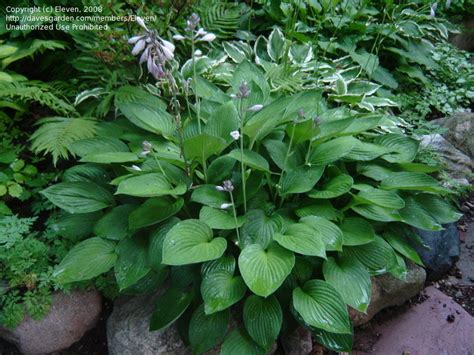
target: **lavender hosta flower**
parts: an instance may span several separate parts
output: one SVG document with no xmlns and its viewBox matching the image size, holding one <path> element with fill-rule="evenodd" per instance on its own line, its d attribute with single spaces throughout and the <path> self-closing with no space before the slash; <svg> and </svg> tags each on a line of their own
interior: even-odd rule
<svg viewBox="0 0 474 355">
<path fill-rule="evenodd" d="M 192 13 L 189 17 L 186 22 L 187 24 L 186 30 L 189 31 L 194 31 L 195 29 L 198 25 L 200 21 L 200 17 L 195 13 Z"/>
<path fill-rule="evenodd" d="M 240 137 L 240 135 L 239 131 L 235 130 L 237 131 L 234 131 L 230 132 L 230 136 L 235 140 L 238 140 Z"/>
<path fill-rule="evenodd" d="M 232 206 L 232 203 L 223 203 L 220 205 L 220 209 L 227 209 Z"/>
<path fill-rule="evenodd" d="M 303 117 L 304 119 L 305 113 L 305 112 L 303 108 L 300 108 L 297 113 L 298 117 L 302 119 Z"/>
<path fill-rule="evenodd" d="M 146 41 L 143 39 L 139 39 L 141 40 L 137 41 L 132 50 L 132 55 L 136 56 L 144 50 L 146 45 Z"/>
<path fill-rule="evenodd" d="M 320 117 L 316 116 L 313 118 L 313 122 L 315 126 L 319 126 L 321 122 L 321 121 Z"/>
<path fill-rule="evenodd" d="M 215 40 L 216 39 L 216 35 L 212 33 L 207 33 L 207 34 L 200 38 L 199 40 L 202 41 L 207 42 L 211 42 Z"/>
<path fill-rule="evenodd" d="M 438 4 L 437 2 L 433 4 L 430 8 L 430 17 L 433 18 L 435 17 Z"/>
<path fill-rule="evenodd" d="M 142 151 L 141 155 L 147 156 L 153 149 L 153 145 L 148 141 L 143 141 L 142 144 Z"/>
<path fill-rule="evenodd" d="M 245 98 L 249 97 L 250 93 L 250 90 L 247 82 L 243 80 L 239 87 L 239 92 L 237 95 L 237 97 L 241 98 Z"/>
<path fill-rule="evenodd" d="M 135 44 L 138 40 L 143 39 L 146 37 L 142 35 L 139 36 L 135 36 L 130 38 L 128 41 L 129 44 Z"/>
<path fill-rule="evenodd" d="M 227 180 L 223 181 L 223 188 L 228 192 L 232 192 L 234 189 L 234 187 L 231 180 Z"/>
<path fill-rule="evenodd" d="M 257 105 L 254 105 L 248 108 L 247 110 L 253 112 L 257 112 L 261 110 L 262 108 L 263 110 L 263 105 L 259 104 L 255 104 Z"/>
</svg>

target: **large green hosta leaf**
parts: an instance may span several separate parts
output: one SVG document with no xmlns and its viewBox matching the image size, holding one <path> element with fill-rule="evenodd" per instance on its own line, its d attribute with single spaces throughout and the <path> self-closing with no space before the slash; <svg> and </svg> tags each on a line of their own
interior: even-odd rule
<svg viewBox="0 0 474 355">
<path fill-rule="evenodd" d="M 198 220 L 189 219 L 178 223 L 167 233 L 163 246 L 163 258 L 162 263 L 169 265 L 183 265 L 202 262 L 216 259 L 222 256 L 227 247 L 227 241 L 223 238 L 213 238 L 212 231 L 208 225 Z"/>
<path fill-rule="evenodd" d="M 324 166 L 320 166 L 314 167 L 302 166 L 304 167 L 298 167 L 287 172 L 283 174 L 281 185 L 280 193 L 283 195 L 288 194 L 302 193 L 310 191 L 319 180 L 324 172 Z"/>
<path fill-rule="evenodd" d="M 83 240 L 73 248 L 69 252 L 55 269 L 53 276 L 61 283 L 67 283 L 88 280 L 110 270 L 115 264 L 117 257 L 115 250 L 116 244 L 98 237 Z"/>
<path fill-rule="evenodd" d="M 388 243 L 397 251 L 402 255 L 411 260 L 419 265 L 424 266 L 418 254 L 415 250 L 410 243 L 402 233 L 397 233 L 397 229 L 390 229 L 385 232 L 383 236 Z"/>
<path fill-rule="evenodd" d="M 162 108 L 158 106 L 151 106 L 138 102 L 119 102 L 117 107 L 122 112 L 125 117 L 138 127 L 156 134 L 162 134 L 166 136 L 170 136 L 175 132 L 176 126 L 173 117 Z"/>
<path fill-rule="evenodd" d="M 228 193 L 223 192 L 216 190 L 216 187 L 212 185 L 201 185 L 193 191 L 191 197 L 191 201 L 200 203 L 200 204 L 216 208 L 220 208 L 223 203 L 228 203 Z"/>
<path fill-rule="evenodd" d="M 358 140 L 350 136 L 348 137 L 344 137 L 336 138 L 327 142 L 318 145 L 314 147 L 311 154 L 310 159 L 311 164 L 318 165 L 326 165 L 334 162 L 342 158 L 349 153 L 352 149 L 358 142 Z"/>
<path fill-rule="evenodd" d="M 340 228 L 343 233 L 343 245 L 352 246 L 367 244 L 375 240 L 376 236 L 373 228 L 371 224 L 366 220 L 362 218 L 354 217 L 348 217 L 341 223 Z"/>
<path fill-rule="evenodd" d="M 183 291 L 175 288 L 169 288 L 157 299 L 155 308 L 151 317 L 149 330 L 152 331 L 163 329 L 174 323 L 186 310 L 189 306 L 193 298 L 193 293 Z"/>
<path fill-rule="evenodd" d="M 344 302 L 360 312 L 365 312 L 370 303 L 372 286 L 369 274 L 362 264 L 348 258 L 340 258 L 337 260 L 331 257 L 323 263 L 323 272 L 325 280 L 333 286 L 340 294 Z"/>
<path fill-rule="evenodd" d="M 371 275 L 379 275 L 385 273 L 394 268 L 397 264 L 396 254 L 393 249 L 385 240 L 380 237 L 376 237 L 374 241 L 370 243 L 358 246 L 348 247 L 344 247 L 343 255 L 350 258 L 354 258 L 364 265 L 368 270 Z"/>
<path fill-rule="evenodd" d="M 120 182 L 116 194 L 122 194 L 140 197 L 155 197 L 167 195 L 180 195 L 185 193 L 187 189 L 184 184 L 179 184 L 175 187 L 173 187 L 166 177 L 159 173 L 149 173 L 146 174 L 129 178 Z"/>
<path fill-rule="evenodd" d="M 147 239 L 139 236 L 136 236 L 122 240 L 118 243 L 117 250 L 118 258 L 115 267 L 115 276 L 120 290 L 126 289 L 134 284 L 141 279 L 151 271 L 151 269 L 148 264 L 148 257 L 147 250 L 148 246 Z"/>
<path fill-rule="evenodd" d="M 446 201 L 439 197 L 435 195 L 429 194 L 419 194 L 413 197 L 425 210 L 429 212 L 430 215 L 434 217 L 439 224 L 445 224 L 454 222 L 458 220 L 462 215 L 450 204 Z"/>
<path fill-rule="evenodd" d="M 233 272 L 221 269 L 221 270 L 212 271 L 206 274 L 201 284 L 201 293 L 204 301 L 206 314 L 212 314 L 228 308 L 239 301 L 243 298 L 247 289 L 243 281 L 242 277 L 233 275 Z"/>
<path fill-rule="evenodd" d="M 338 250 L 342 250 L 343 234 L 337 225 L 322 217 L 314 216 L 307 216 L 300 219 L 300 222 L 307 225 L 312 227 L 315 232 L 315 236 L 317 235 L 324 242 L 326 250 L 332 250 L 330 251 Z"/>
<path fill-rule="evenodd" d="M 327 331 L 339 334 L 351 334 L 351 325 L 346 307 L 340 295 L 334 287 L 327 282 L 320 280 L 311 280 L 306 282 L 303 288 L 299 287 L 293 290 L 293 306 L 306 323 L 313 327 L 319 328 Z"/>
<path fill-rule="evenodd" d="M 444 229 L 437 221 L 425 208 L 422 204 L 418 203 L 415 199 L 411 197 L 407 197 L 405 200 L 405 207 L 400 212 L 401 220 L 406 223 L 410 225 L 421 229 L 428 230 L 433 230 L 435 231 Z"/>
<path fill-rule="evenodd" d="M 207 315 L 204 311 L 204 306 L 200 305 L 194 312 L 189 323 L 189 338 L 192 348 L 195 353 L 200 354 L 211 349 L 222 341 L 225 336 L 230 318 L 230 312 L 226 311 L 215 313 L 211 315 Z"/>
<path fill-rule="evenodd" d="M 393 153 L 387 154 L 382 157 L 383 159 L 392 163 L 401 163 L 412 162 L 416 156 L 418 149 L 419 145 L 419 141 L 401 134 L 393 134 L 391 133 L 376 137 L 375 142 L 376 143 L 389 148 L 393 151 Z"/>
<path fill-rule="evenodd" d="M 85 156 L 79 162 L 94 163 L 105 164 L 118 163 L 135 162 L 141 159 L 135 153 L 125 152 L 108 152 L 104 153 L 92 153 Z"/>
<path fill-rule="evenodd" d="M 226 338 L 222 345 L 220 355 L 234 355 L 238 354 L 247 355 L 265 355 L 266 351 L 259 346 L 243 329 L 236 329 L 229 334 Z"/>
<path fill-rule="evenodd" d="M 240 149 L 234 149 L 227 155 L 240 162 L 242 161 L 248 166 L 257 170 L 269 172 L 269 165 L 267 161 L 264 157 L 257 153 L 248 149 L 244 149 L 242 156 Z"/>
<path fill-rule="evenodd" d="M 55 205 L 65 210 L 70 213 L 85 213 L 98 211 L 114 204 L 114 198 L 110 192 L 97 184 L 89 182 L 64 182 L 52 186 L 40 192 Z"/>
<path fill-rule="evenodd" d="M 247 220 L 243 226 L 242 231 L 245 238 L 245 245 L 254 243 L 262 245 L 265 249 L 271 241 L 273 236 L 276 231 L 280 230 L 283 224 L 283 218 L 279 214 L 275 213 L 268 215 L 262 210 L 253 209 L 255 210 L 249 210 L 246 215 Z M 251 242 L 247 243 L 248 238 Z"/>
<path fill-rule="evenodd" d="M 128 217 L 132 211 L 136 209 L 136 205 L 122 205 L 114 208 L 97 221 L 96 225 L 94 227 L 94 233 L 98 236 L 109 239 L 116 240 L 120 240 L 125 238 L 129 234 L 129 230 Z"/>
<path fill-rule="evenodd" d="M 305 255 L 314 256 L 318 256 L 324 258 L 326 257 L 324 241 L 319 233 L 316 233 L 315 229 L 308 225 L 303 223 L 295 223 L 288 227 L 283 234 L 277 232 L 273 237 L 273 239 L 286 249 Z"/>
<path fill-rule="evenodd" d="M 430 176 L 422 173 L 410 172 L 393 172 L 395 173 L 390 173 L 387 177 L 383 179 L 380 186 L 384 189 L 391 190 L 405 190 L 422 191 L 434 193 L 443 193 L 445 194 L 450 192 L 449 190 L 440 186 L 437 180 Z"/>
<path fill-rule="evenodd" d="M 241 227 L 245 220 L 245 216 L 240 216 L 235 219 L 232 213 L 229 213 L 220 209 L 217 209 L 205 206 L 200 210 L 199 219 L 209 225 L 213 229 L 220 229 L 224 230 L 233 229 Z"/>
<path fill-rule="evenodd" d="M 226 145 L 226 141 L 222 138 L 203 133 L 199 135 L 192 137 L 184 141 L 184 151 L 188 159 L 195 158 L 200 161 L 205 160 L 212 155 L 220 153 L 224 149 Z"/>
<path fill-rule="evenodd" d="M 390 191 L 379 189 L 373 188 L 361 191 L 355 196 L 355 200 L 359 202 L 365 203 L 369 203 L 377 205 L 386 208 L 396 210 L 403 208 L 405 204 L 404 200 L 394 191 Z"/>
<path fill-rule="evenodd" d="M 322 345 L 328 349 L 338 352 L 345 352 L 349 353 L 352 351 L 353 343 L 353 338 L 354 338 L 353 334 L 339 334 L 328 332 L 320 329 L 312 329 L 312 333 L 315 340 Z"/>
<path fill-rule="evenodd" d="M 383 222 L 388 222 L 401 221 L 400 213 L 396 210 L 384 208 L 376 205 L 369 205 L 363 204 L 361 205 L 356 205 L 351 207 L 353 211 L 366 218 L 371 220 Z"/>
<path fill-rule="evenodd" d="M 317 190 L 313 190 L 308 193 L 309 197 L 317 199 L 329 199 L 337 197 L 349 192 L 354 182 L 351 176 L 346 174 L 342 174 L 335 177 L 323 185 L 321 189 Z"/>
<path fill-rule="evenodd" d="M 281 329 L 283 314 L 279 302 L 275 296 L 271 296 L 267 298 L 263 298 L 253 295 L 247 298 L 244 305 L 243 316 L 245 327 L 248 333 L 254 340 L 257 343 L 265 349 L 269 349 L 269 348 L 277 338 Z"/>
<path fill-rule="evenodd" d="M 174 215 L 180 211 L 184 204 L 184 201 L 181 197 L 174 201 L 168 197 L 158 197 L 149 199 L 131 213 L 128 218 L 128 222 L 131 229 L 137 229 L 156 224 Z"/>
<path fill-rule="evenodd" d="M 281 247 L 277 243 L 272 243 L 265 250 L 260 244 L 253 244 L 244 248 L 240 254 L 238 261 L 239 268 L 242 276 L 248 287 L 256 294 L 263 297 L 267 297 L 279 288 L 293 268 L 295 262 L 295 258 L 293 253 Z"/>
</svg>

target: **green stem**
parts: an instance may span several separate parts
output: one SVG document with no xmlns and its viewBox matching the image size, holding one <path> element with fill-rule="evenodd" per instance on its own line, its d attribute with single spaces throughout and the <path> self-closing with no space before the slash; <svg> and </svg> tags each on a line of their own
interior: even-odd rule
<svg viewBox="0 0 474 355">
<path fill-rule="evenodd" d="M 241 247 L 240 242 L 240 235 L 238 227 L 237 213 L 236 210 L 233 196 L 232 192 L 229 191 L 229 193 L 232 205 L 234 220 L 235 224 L 235 228 L 237 236 L 238 241 L 239 243 L 239 247 Z"/>
<path fill-rule="evenodd" d="M 283 169 L 279 179 L 277 192 L 280 187 L 281 189 L 281 184 L 284 173 L 285 172 L 287 167 L 286 168 L 288 158 L 291 151 L 291 149 L 294 137 L 295 128 L 296 124 L 294 122 L 293 124 L 293 128 L 288 148 L 286 154 L 283 166 Z M 280 202 L 280 207 L 282 206 L 285 199 L 285 196 L 283 196 Z"/>
<path fill-rule="evenodd" d="M 163 169 L 161 164 L 156 156 L 156 155 L 153 149 L 151 151 L 153 157 L 159 168 L 161 172 L 168 181 L 170 181 L 164 170 L 165 169 Z"/>
<path fill-rule="evenodd" d="M 242 185 L 244 207 L 244 211 L 246 214 L 247 210 L 246 187 L 245 167 L 243 150 L 244 148 L 244 137 L 243 133 L 244 121 L 244 116 L 242 108 L 243 100 L 242 98 L 240 101 L 239 109 L 240 113 L 240 139 L 241 161 L 241 169 L 242 181 Z"/>
<path fill-rule="evenodd" d="M 195 41 L 194 34 L 195 33 L 191 32 L 192 52 L 192 57 L 193 77 L 194 90 L 196 101 L 196 111 L 197 115 L 198 125 L 199 134 L 203 133 L 202 132 L 201 126 L 200 111 L 200 101 L 197 92 L 197 75 L 196 71 L 195 54 Z"/>
</svg>

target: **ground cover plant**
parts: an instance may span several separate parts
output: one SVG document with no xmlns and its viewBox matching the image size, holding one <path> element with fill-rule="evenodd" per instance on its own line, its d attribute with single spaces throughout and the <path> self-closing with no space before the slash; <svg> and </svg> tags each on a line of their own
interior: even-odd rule
<svg viewBox="0 0 474 355">
<path fill-rule="evenodd" d="M 346 306 L 365 312 L 370 301 L 372 276 L 388 273 L 403 279 L 409 262 L 422 264 L 412 245 L 418 241 L 411 227 L 439 231 L 443 224 L 456 221 L 460 216 L 447 201 L 452 193 L 432 176 L 438 168 L 417 162 L 419 142 L 406 134 L 407 123 L 390 108 L 398 105 L 390 91 L 399 85 L 368 47 L 379 35 L 368 36 L 357 51 L 352 43 L 342 49 L 335 39 L 316 41 L 296 34 L 304 31 L 295 25 L 304 2 L 281 3 L 275 16 L 273 3 L 257 2 L 261 8 L 250 8 L 244 4 L 203 2 L 167 29 L 156 30 L 154 26 L 139 19 L 127 41 L 141 71 L 129 71 L 138 81 L 115 86 L 106 103 L 116 115 L 113 120 L 93 120 L 83 117 L 70 119 L 84 127 L 94 128 L 89 136 L 73 138 L 67 150 L 80 159 L 79 163 L 65 170 L 62 181 L 43 190 L 41 194 L 84 229 L 83 240 L 73 247 L 53 272 L 56 281 L 65 284 L 87 280 L 112 271 L 123 294 L 151 293 L 163 286 L 149 329 L 160 330 L 176 322 L 184 340 L 199 354 L 222 343 L 221 353 L 267 353 L 279 336 L 300 324 L 310 329 L 318 342 L 335 351 L 350 351 L 353 333 Z M 320 3 L 320 15 L 331 24 L 352 24 L 352 1 L 333 5 Z M 424 39 L 391 39 L 406 44 L 405 52 L 397 52 L 396 70 L 403 73 L 402 66 L 422 70 L 404 62 Z M 32 142 L 42 152 L 55 140 L 45 127 L 59 122 L 47 118 Z M 248 20 L 254 11 L 261 15 L 251 34 Z M 370 7 L 363 7 L 361 22 L 377 15 Z M 417 61 L 427 61 L 431 54 L 425 47 Z M 91 95 L 87 97 L 102 105 L 104 95 Z M 420 23 L 429 17 L 430 6 L 424 8 Z M 335 49 L 349 52 L 340 57 Z M 284 17 L 294 21 L 289 25 L 283 21 Z"/>
</svg>

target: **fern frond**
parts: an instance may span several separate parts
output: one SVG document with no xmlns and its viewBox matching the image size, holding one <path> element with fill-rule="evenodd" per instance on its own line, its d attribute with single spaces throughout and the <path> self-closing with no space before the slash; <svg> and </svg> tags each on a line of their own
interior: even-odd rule
<svg viewBox="0 0 474 355">
<path fill-rule="evenodd" d="M 202 26 L 208 31 L 215 33 L 218 37 L 225 38 L 232 37 L 239 28 L 243 17 L 248 10 L 240 4 L 236 3 L 229 3 L 217 1 L 202 1 L 197 11 L 201 19 Z"/>
<path fill-rule="evenodd" d="M 30 139 L 32 140 L 32 149 L 35 153 L 52 154 L 53 158 L 53 162 L 55 166 L 59 158 L 67 159 L 70 155 L 74 156 L 73 152 L 69 149 L 72 143 L 79 140 L 93 137 L 95 135 L 97 121 L 93 118 L 89 118 L 85 117 L 79 118 L 52 117 L 42 119 L 38 122 L 41 126 L 34 132 Z"/>
<path fill-rule="evenodd" d="M 49 108 L 55 112 L 66 115 L 76 114 L 75 108 L 64 100 L 53 94 L 47 84 L 43 83 L 38 83 L 35 85 L 31 83 L 7 82 L 0 82 L 0 98 L 8 98 L 15 101 L 32 102 L 36 102 L 41 105 Z"/>
</svg>

